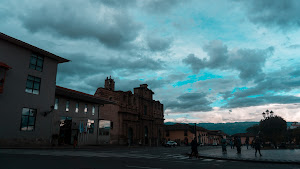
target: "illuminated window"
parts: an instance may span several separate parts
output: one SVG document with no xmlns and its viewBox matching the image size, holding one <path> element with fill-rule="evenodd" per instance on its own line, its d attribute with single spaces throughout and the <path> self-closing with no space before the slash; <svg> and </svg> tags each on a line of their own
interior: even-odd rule
<svg viewBox="0 0 300 169">
<path fill-rule="evenodd" d="M 85 105 L 84 112 L 87 113 L 88 111 L 88 107 L 86 103 Z"/>
<path fill-rule="evenodd" d="M 59 99 L 57 98 L 56 97 L 55 102 L 54 109 L 57 110 L 58 108 Z"/>
<path fill-rule="evenodd" d="M 38 71 L 42 71 L 43 67 L 43 64 L 44 58 L 40 56 L 38 56 L 34 54 L 31 56 L 30 63 L 29 68 L 30 66 L 30 68 Z"/>
<path fill-rule="evenodd" d="M 29 93 L 38 94 L 39 94 L 40 90 L 41 78 L 36 77 L 28 75 L 28 78 L 27 79 L 25 92 Z"/>
<path fill-rule="evenodd" d="M 88 129 L 88 133 L 94 133 L 94 120 L 92 120 L 88 119 L 87 125 Z"/>
<path fill-rule="evenodd" d="M 77 114 L 79 111 L 79 103 L 77 101 L 75 111 Z"/>
<path fill-rule="evenodd" d="M 21 129 L 19 130 L 24 131 L 34 131 L 35 126 L 36 114 L 36 109 L 27 108 L 23 108 L 22 113 L 21 125 Z"/>
<path fill-rule="evenodd" d="M 92 115 L 95 115 L 95 106 L 93 106 L 92 109 Z"/>
<path fill-rule="evenodd" d="M 66 103 L 66 112 L 70 111 L 69 110 L 70 101 L 68 100 Z"/>
</svg>

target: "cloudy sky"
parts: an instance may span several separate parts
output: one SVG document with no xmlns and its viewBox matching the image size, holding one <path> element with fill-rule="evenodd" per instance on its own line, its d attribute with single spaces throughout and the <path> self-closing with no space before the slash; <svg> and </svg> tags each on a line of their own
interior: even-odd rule
<svg viewBox="0 0 300 169">
<path fill-rule="evenodd" d="M 27 0 L 21 1 L 1 0 L 0 7 L 0 31 L 11 36 L 71 60 L 71 62 L 60 64 L 58 70 L 57 85 L 93 94 L 98 87 L 103 87 L 105 78 L 110 75 L 116 80 L 116 89 L 127 91 L 146 82 L 155 93 L 154 99 L 159 100 L 165 105 L 165 121 L 186 122 L 216 122 L 259 121 L 262 117 L 261 113 L 268 109 L 273 111 L 288 121 L 300 121 L 300 0 L 249 0 L 245 1 L 233 0 L 184 0 L 73 0 L 56 1 L 52 0 Z"/>
</svg>

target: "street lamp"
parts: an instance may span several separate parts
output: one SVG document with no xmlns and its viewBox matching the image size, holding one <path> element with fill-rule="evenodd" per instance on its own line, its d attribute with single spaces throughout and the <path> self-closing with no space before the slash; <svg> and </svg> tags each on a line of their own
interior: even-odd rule
<svg viewBox="0 0 300 169">
<path fill-rule="evenodd" d="M 274 112 L 272 110 L 270 113 L 270 117 L 273 117 Z"/>
<path fill-rule="evenodd" d="M 265 119 L 266 117 L 266 113 L 264 111 L 262 114 Z"/>
<path fill-rule="evenodd" d="M 266 110 L 266 116 L 269 117 L 269 110 Z"/>
</svg>

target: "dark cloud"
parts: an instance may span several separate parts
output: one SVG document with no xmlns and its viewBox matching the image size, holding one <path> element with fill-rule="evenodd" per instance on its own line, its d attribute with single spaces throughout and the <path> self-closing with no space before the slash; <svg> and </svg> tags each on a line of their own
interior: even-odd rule
<svg viewBox="0 0 300 169">
<path fill-rule="evenodd" d="M 130 59 L 121 57 L 114 57 L 106 58 L 99 56 L 88 56 L 84 54 L 64 54 L 65 57 L 71 60 L 71 62 L 60 64 L 58 70 L 59 73 L 66 75 L 88 76 L 100 73 L 110 73 L 113 71 L 119 71 L 117 70 L 127 71 L 133 73 L 137 71 L 148 70 L 159 70 L 164 69 L 165 64 L 163 61 L 145 57 L 133 58 Z"/>
<path fill-rule="evenodd" d="M 171 38 L 167 38 L 155 36 L 148 36 L 146 39 L 147 44 L 150 50 L 153 51 L 163 51 L 169 48 L 170 48 L 171 44 L 173 40 Z"/>
<path fill-rule="evenodd" d="M 296 70 L 288 72 L 287 70 L 282 70 L 284 71 L 280 71 L 268 74 L 264 79 L 264 80 L 258 83 L 254 86 L 250 88 L 242 89 L 236 89 L 233 91 L 228 91 L 221 93 L 224 99 L 228 101 L 228 104 L 224 107 L 229 108 L 244 107 L 251 106 L 255 106 L 267 104 L 271 104 L 279 103 L 277 104 L 295 103 L 299 102 L 300 97 L 295 96 L 286 94 L 287 95 L 278 95 L 278 93 L 286 93 L 300 88 L 300 80 L 299 76 L 294 76 L 294 78 L 291 78 L 290 75 L 293 74 L 295 75 L 299 73 L 299 70 Z"/>
<path fill-rule="evenodd" d="M 90 56 L 83 54 L 62 54 L 59 56 L 63 56 L 71 60 L 70 62 L 59 64 L 58 69 L 57 81 L 59 85 L 81 91 L 89 93 L 94 93 L 94 90 L 99 87 L 104 85 L 104 80 L 107 76 L 111 75 L 115 75 L 119 72 L 126 72 L 128 78 L 137 72 L 150 71 L 161 70 L 165 68 L 164 62 L 145 57 L 133 57 L 129 59 L 121 57 L 110 57 Z M 140 86 L 138 85 L 146 82 L 137 80 L 134 81 L 126 80 L 125 75 L 121 81 L 118 77 L 112 77 L 119 83 L 115 85 L 117 90 L 131 90 L 135 87 Z M 158 82 L 154 83 L 155 82 L 150 81 L 154 88 L 158 86 Z"/>
<path fill-rule="evenodd" d="M 187 58 L 183 59 L 183 63 L 190 65 L 194 73 L 198 73 L 200 69 L 208 68 L 212 69 L 231 70 L 236 70 L 240 72 L 239 77 L 244 80 L 255 80 L 264 76 L 262 70 L 267 58 L 273 54 L 274 48 L 270 47 L 266 49 L 260 50 L 262 49 L 241 49 L 234 51 L 228 51 L 227 46 L 220 41 L 212 41 L 207 45 L 205 45 L 203 49 L 207 54 L 210 58 L 199 59 L 193 54 L 188 55 Z"/>
<path fill-rule="evenodd" d="M 290 73 L 289 75 L 291 75 L 293 77 L 300 77 L 300 68 L 299 70 L 295 70 Z"/>
<path fill-rule="evenodd" d="M 89 0 L 96 3 L 100 3 L 100 4 L 102 3 L 108 6 L 117 7 L 115 6 L 119 7 L 123 7 L 134 6 L 136 5 L 136 0 L 121 0 L 123 1 L 117 0 Z"/>
<path fill-rule="evenodd" d="M 53 34 L 60 37 L 65 37 L 73 39 L 91 38 L 95 38 L 104 45 L 112 48 L 121 47 L 135 40 L 138 35 L 141 25 L 132 20 L 126 9 L 110 7 L 100 3 L 101 2 L 85 1 L 76 0 L 72 1 L 63 1 L 59 2 L 49 1 L 42 3 L 38 3 L 31 6 L 24 4 L 23 12 L 18 13 L 21 20 L 27 29 L 33 32 L 45 32 Z"/>
<path fill-rule="evenodd" d="M 170 11 L 175 7 L 181 3 L 183 3 L 183 1 L 177 0 L 144 0 L 140 2 L 144 3 L 142 5 L 145 10 L 152 14 L 158 14 L 165 13 Z M 185 2 L 186 4 L 186 1 Z"/>
<path fill-rule="evenodd" d="M 201 111 L 209 111 L 213 109 L 209 106 L 212 102 L 208 101 L 205 93 L 186 93 L 182 95 L 176 98 L 176 100 L 171 100 L 173 99 L 167 100 L 165 100 L 161 101 L 165 104 L 165 108 L 173 110 L 173 112 L 182 112 Z"/>
<path fill-rule="evenodd" d="M 286 0 L 288 1 L 282 0 L 251 0 L 243 1 L 245 0 L 240 0 L 237 2 L 241 3 L 246 10 L 248 19 L 255 24 L 264 25 L 262 26 L 271 27 L 277 27 L 283 30 L 285 30 L 297 27 L 297 29 L 300 25 L 299 14 L 300 16 L 300 2 L 297 0 Z"/>
</svg>

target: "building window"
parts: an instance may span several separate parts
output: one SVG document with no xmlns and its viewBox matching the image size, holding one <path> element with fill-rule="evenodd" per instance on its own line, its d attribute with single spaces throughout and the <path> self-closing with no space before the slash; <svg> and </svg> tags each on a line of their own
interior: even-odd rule
<svg viewBox="0 0 300 169">
<path fill-rule="evenodd" d="M 111 120 L 110 125 L 110 129 L 113 129 L 113 122 Z"/>
<path fill-rule="evenodd" d="M 169 137 L 169 131 L 167 129 L 166 133 L 166 137 Z"/>
<path fill-rule="evenodd" d="M 144 105 L 144 115 L 147 115 L 147 107 L 148 106 Z"/>
<path fill-rule="evenodd" d="M 40 56 L 38 56 L 34 54 L 31 56 L 30 62 L 30 66 L 29 66 L 30 68 L 38 71 L 42 71 L 43 67 L 43 64 L 44 58 Z"/>
<path fill-rule="evenodd" d="M 36 114 L 36 109 L 24 108 L 23 108 L 22 112 L 21 127 L 21 131 L 34 131 L 35 126 Z"/>
<path fill-rule="evenodd" d="M 79 103 L 77 101 L 75 111 L 77 114 L 79 111 Z"/>
<path fill-rule="evenodd" d="M 187 136 L 187 130 L 184 130 L 184 136 Z"/>
<path fill-rule="evenodd" d="M 92 115 L 95 115 L 95 106 L 93 104 L 92 111 Z"/>
<path fill-rule="evenodd" d="M 41 78 L 36 77 L 28 75 L 27 81 L 26 83 L 26 87 L 25 91 L 28 93 L 39 94 L 40 88 Z"/>
<path fill-rule="evenodd" d="M 94 120 L 92 120 L 88 119 L 87 125 L 88 131 L 88 133 L 94 133 Z"/>
<path fill-rule="evenodd" d="M 68 100 L 66 103 L 66 112 L 70 111 L 69 110 L 70 101 Z"/>
<path fill-rule="evenodd" d="M 55 98 L 55 102 L 54 109 L 57 110 L 58 108 L 59 99 L 57 98 Z"/>
<path fill-rule="evenodd" d="M 88 113 L 88 107 L 86 103 L 85 105 L 84 112 L 87 113 Z"/>
</svg>

